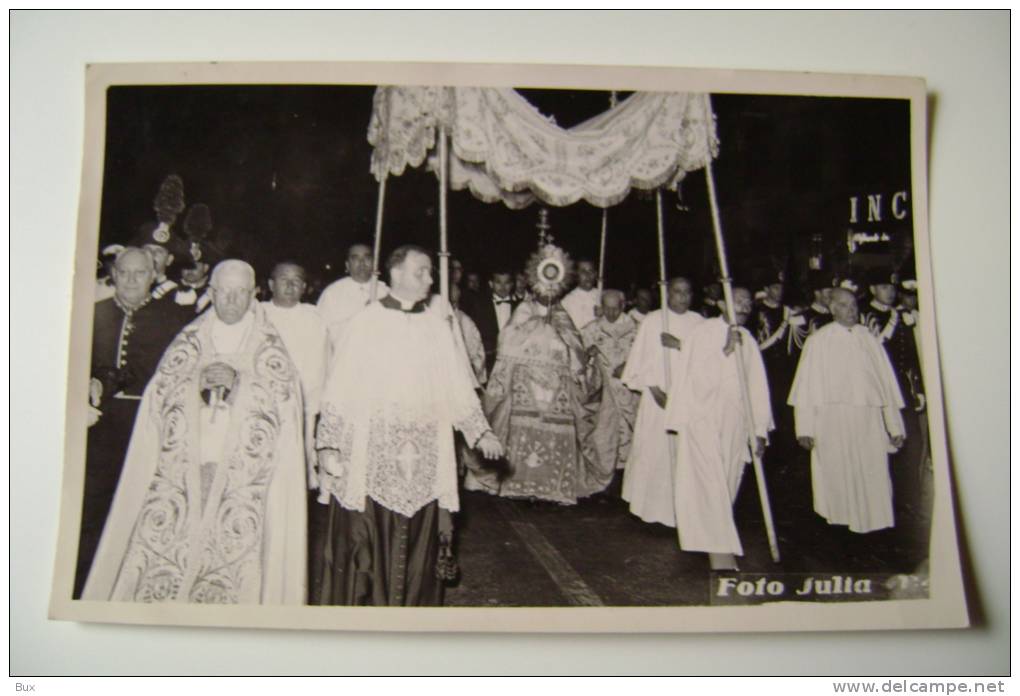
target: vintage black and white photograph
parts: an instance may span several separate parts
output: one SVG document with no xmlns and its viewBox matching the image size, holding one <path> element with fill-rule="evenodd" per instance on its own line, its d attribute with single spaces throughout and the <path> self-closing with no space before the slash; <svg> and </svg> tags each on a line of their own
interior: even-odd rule
<svg viewBox="0 0 1020 696">
<path fill-rule="evenodd" d="M 632 70 L 626 79 L 594 68 L 564 70 L 296 65 L 286 66 L 90 66 L 85 156 L 73 318 L 64 501 L 51 612 L 57 618 L 161 623 L 469 630 L 782 630 L 796 616 L 799 628 L 905 628 L 965 626 L 938 370 L 926 221 L 925 90 L 921 80 Z M 351 614 L 338 607 L 387 607 L 385 611 Z M 471 610 L 421 613 L 395 607 Z"/>
</svg>

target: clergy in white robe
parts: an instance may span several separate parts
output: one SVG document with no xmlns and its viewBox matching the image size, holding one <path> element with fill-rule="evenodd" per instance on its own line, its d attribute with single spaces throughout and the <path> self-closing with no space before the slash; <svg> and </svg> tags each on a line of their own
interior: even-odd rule
<svg viewBox="0 0 1020 696">
<path fill-rule="evenodd" d="M 560 304 L 570 317 L 577 329 L 581 330 L 590 322 L 597 318 L 597 310 L 600 304 L 599 290 L 595 287 L 596 273 L 594 263 L 588 260 L 580 260 L 577 264 L 577 271 L 578 285 L 560 300 Z"/>
<path fill-rule="evenodd" d="M 905 441 L 904 423 L 900 411 L 905 405 L 886 351 L 864 325 L 859 325 L 856 298 L 848 291 L 840 288 L 833 291 L 830 307 L 834 321 L 809 336 L 805 343 L 788 401 L 794 408 L 796 434 L 800 445 L 811 452 L 812 491 L 815 511 L 831 524 L 848 526 L 852 532 L 865 533 L 894 526 L 889 454 L 899 449 Z"/>
<path fill-rule="evenodd" d="M 302 604 L 306 597 L 306 498 L 301 429 L 302 405 L 299 378 L 280 337 L 254 299 L 255 273 L 247 263 L 228 259 L 217 266 L 211 280 L 213 311 L 203 314 L 182 330 L 166 351 L 144 393 L 114 501 L 82 598 L 92 600 L 155 602 Z"/>
<path fill-rule="evenodd" d="M 330 494 L 330 514 L 324 562 L 323 604 L 364 605 L 441 605 L 443 587 L 436 573 L 440 541 L 441 509 L 451 513 L 459 509 L 453 429 L 460 430 L 467 442 L 489 458 L 502 457 L 502 448 L 488 426 L 449 327 L 441 312 L 427 310 L 432 264 L 426 251 L 408 244 L 395 250 L 388 261 L 392 292 L 352 318 L 337 347 L 322 400 L 318 436 L 321 488 Z"/>
<path fill-rule="evenodd" d="M 622 497 L 630 503 L 630 511 L 644 521 L 660 523 L 672 527 L 676 526 L 673 490 L 673 470 L 665 424 L 666 395 L 669 388 L 666 378 L 665 359 L 669 358 L 671 375 L 679 369 L 685 343 L 695 328 L 705 319 L 690 309 L 692 294 L 690 282 L 683 278 L 674 278 L 669 283 L 666 315 L 668 324 L 665 332 L 661 309 L 650 312 L 641 323 L 622 375 L 623 384 L 640 395 L 631 449 L 625 466 Z"/>
<path fill-rule="evenodd" d="M 600 458 L 616 469 L 623 469 L 630 450 L 639 395 L 627 388 L 620 379 L 637 332 L 637 326 L 627 315 L 623 314 L 624 294 L 618 290 L 606 289 L 602 296 L 602 316 L 588 324 L 581 333 L 586 350 L 594 354 L 602 374 L 603 391 L 602 395 L 603 407 L 601 411 L 603 421 L 599 422 L 593 435 Z"/>
<path fill-rule="evenodd" d="M 474 322 L 460 307 L 461 291 L 459 287 L 451 282 L 450 287 L 450 301 L 454 308 L 460 329 L 460 334 L 476 381 L 479 387 L 484 386 L 487 379 L 487 375 L 484 344 L 479 330 Z"/>
<path fill-rule="evenodd" d="M 319 298 L 317 305 L 321 318 L 325 322 L 329 337 L 332 355 L 348 321 L 369 304 L 372 292 L 372 278 L 373 274 L 372 249 L 366 244 L 354 244 L 349 249 L 345 267 L 349 275 L 332 283 L 324 289 Z M 388 288 L 384 282 L 376 280 L 375 299 L 380 299 L 388 294 Z"/>
<path fill-rule="evenodd" d="M 722 317 L 706 319 L 694 329 L 684 347 L 680 367 L 672 376 L 666 412 L 666 428 L 676 434 L 676 460 L 674 494 L 677 529 L 681 550 L 719 555 L 743 555 L 743 550 L 734 520 L 732 507 L 747 463 L 751 462 L 750 439 L 753 434 L 758 454 L 762 454 L 768 433 L 773 427 L 767 379 L 757 342 L 743 326 L 753 307 L 750 291 L 736 287 L 733 293 L 736 318 L 740 326 L 731 328 Z M 745 414 L 744 395 L 738 372 L 738 359 L 743 366 L 753 423 L 748 422 Z M 733 567 L 731 557 L 725 567 Z"/>
<path fill-rule="evenodd" d="M 264 311 L 279 333 L 299 375 L 304 407 L 304 436 L 309 485 L 315 486 L 315 469 L 314 428 L 325 377 L 328 343 L 326 327 L 315 306 L 300 301 L 306 286 L 305 271 L 298 263 L 282 262 L 273 267 L 268 284 L 273 298 L 261 304 Z"/>
</svg>

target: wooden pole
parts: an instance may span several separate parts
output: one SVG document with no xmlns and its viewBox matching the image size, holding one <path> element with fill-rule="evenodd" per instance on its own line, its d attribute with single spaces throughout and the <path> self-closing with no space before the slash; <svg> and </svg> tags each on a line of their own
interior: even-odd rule
<svg viewBox="0 0 1020 696">
<path fill-rule="evenodd" d="M 771 509 L 764 476 L 763 464 L 756 453 L 755 428 L 745 368 L 738 347 L 737 364 L 738 379 L 740 383 L 744 414 L 750 431 L 748 442 L 751 453 L 768 540 L 773 561 L 779 563 L 780 557 Z M 705 169 L 715 241 L 725 301 L 727 321 L 732 326 L 737 326 L 733 302 L 733 290 L 728 265 L 717 200 L 711 157 L 709 157 Z M 712 114 L 710 97 L 706 94 L 706 129 Z"/>
<path fill-rule="evenodd" d="M 370 303 L 375 301 L 377 294 L 377 284 L 379 273 L 379 260 L 381 249 L 381 240 L 386 182 L 388 174 L 384 174 L 379 183 L 373 250 L 373 272 L 370 290 Z"/>
<path fill-rule="evenodd" d="M 607 209 L 603 207 L 602 214 L 599 262 L 598 273 L 598 295 L 600 303 L 604 287 L 605 263 L 605 258 L 607 238 Z"/>
<path fill-rule="evenodd" d="M 439 254 L 440 276 L 440 292 L 444 306 L 449 303 L 449 258 L 447 228 L 447 200 L 448 178 L 448 147 L 446 130 L 444 125 L 439 131 L 438 153 L 439 157 L 439 211 L 440 245 Z"/>
</svg>

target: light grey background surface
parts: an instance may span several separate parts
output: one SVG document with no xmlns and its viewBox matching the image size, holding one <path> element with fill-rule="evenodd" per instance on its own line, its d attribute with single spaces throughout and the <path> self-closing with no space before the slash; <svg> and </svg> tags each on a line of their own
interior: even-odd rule
<svg viewBox="0 0 1020 696">
<path fill-rule="evenodd" d="M 1004 674 L 1009 670 L 1009 108 L 1009 13 L 410 13 L 14 13 L 11 19 L 11 576 L 11 675 L 154 673 L 171 674 L 433 673 Z M 930 225 L 940 346 L 951 454 L 976 627 L 967 631 L 759 635 L 595 636 L 361 634 L 110 626 L 47 621 L 46 614 L 58 520 L 71 275 L 81 164 L 85 62 L 208 61 L 450 61 L 649 65 L 906 75 L 926 77 L 931 97 Z"/>
</svg>

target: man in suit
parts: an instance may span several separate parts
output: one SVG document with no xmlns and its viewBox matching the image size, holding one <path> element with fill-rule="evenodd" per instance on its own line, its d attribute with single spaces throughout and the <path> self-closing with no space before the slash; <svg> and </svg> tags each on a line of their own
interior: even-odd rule
<svg viewBox="0 0 1020 696">
<path fill-rule="evenodd" d="M 487 373 L 491 373 L 496 358 L 500 331 L 507 325 L 518 303 L 512 296 L 514 281 L 513 274 L 507 270 L 499 269 L 490 276 L 489 287 L 491 292 L 475 296 L 466 308 L 468 314 L 478 328 L 485 351 Z"/>
</svg>

